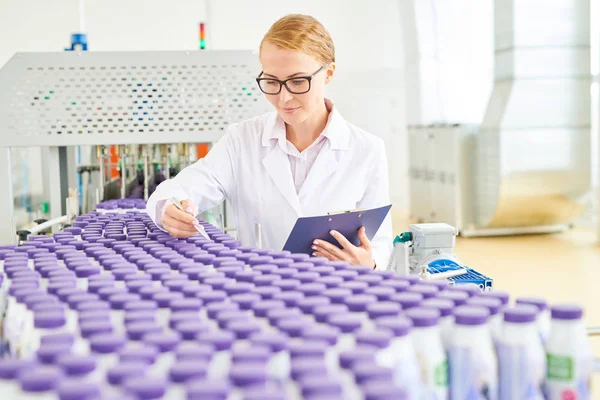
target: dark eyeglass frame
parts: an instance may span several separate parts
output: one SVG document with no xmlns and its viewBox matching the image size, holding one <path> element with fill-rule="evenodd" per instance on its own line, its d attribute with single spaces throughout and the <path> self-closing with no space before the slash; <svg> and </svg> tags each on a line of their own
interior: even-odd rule
<svg viewBox="0 0 600 400">
<path fill-rule="evenodd" d="M 256 81 L 260 89 L 264 94 L 271 95 L 278 95 L 281 91 L 284 85 L 288 91 L 293 94 L 302 94 L 306 93 L 310 91 L 312 86 L 312 79 L 327 66 L 323 65 L 315 72 L 309 76 L 297 76 L 289 78 L 285 80 L 279 80 L 274 78 L 260 77 L 264 74 L 262 70 L 256 79 Z M 293 80 L 297 80 L 300 79 L 306 79 L 310 85 L 306 91 L 298 92 L 291 90 L 287 83 L 288 81 Z M 262 88 L 260 82 L 263 81 L 275 81 L 279 83 L 279 90 L 275 93 L 265 92 Z"/>
</svg>

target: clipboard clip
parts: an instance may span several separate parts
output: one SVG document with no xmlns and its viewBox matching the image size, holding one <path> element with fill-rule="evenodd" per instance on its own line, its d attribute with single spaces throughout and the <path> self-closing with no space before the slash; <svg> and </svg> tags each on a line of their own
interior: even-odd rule
<svg viewBox="0 0 600 400">
<path fill-rule="evenodd" d="M 352 210 L 345 210 L 332 212 L 328 212 L 327 215 L 336 215 L 349 213 L 356 212 L 361 212 L 365 210 L 366 209 L 354 209 Z"/>
</svg>

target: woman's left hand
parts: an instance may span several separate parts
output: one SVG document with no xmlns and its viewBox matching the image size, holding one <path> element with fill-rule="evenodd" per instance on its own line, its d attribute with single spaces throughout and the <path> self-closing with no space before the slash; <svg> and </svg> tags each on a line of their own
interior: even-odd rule
<svg viewBox="0 0 600 400">
<path fill-rule="evenodd" d="M 371 243 L 366 235 L 365 228 L 361 227 L 358 232 L 358 237 L 360 241 L 360 246 L 355 246 L 351 243 L 341 234 L 333 229 L 330 233 L 343 248 L 341 249 L 334 245 L 326 241 L 320 240 L 314 240 L 312 248 L 314 251 L 313 255 L 327 258 L 331 261 L 342 260 L 354 265 L 364 265 L 374 267 L 375 265 L 372 255 Z"/>
</svg>

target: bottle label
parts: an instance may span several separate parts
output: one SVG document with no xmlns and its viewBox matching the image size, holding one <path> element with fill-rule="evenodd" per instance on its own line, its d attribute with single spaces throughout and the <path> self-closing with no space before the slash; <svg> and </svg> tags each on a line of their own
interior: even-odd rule
<svg viewBox="0 0 600 400">
<path fill-rule="evenodd" d="M 543 400 L 543 385 L 545 374 L 545 369 L 544 360 L 540 353 L 536 358 L 536 354 L 529 352 L 527 347 L 523 346 L 510 346 L 500 342 L 496 345 L 499 364 L 499 400 L 506 400 L 520 399 L 527 400 Z"/>
<path fill-rule="evenodd" d="M 590 397 L 590 377 L 592 369 L 592 359 L 583 354 L 578 357 L 571 355 L 559 355 L 552 353 L 547 353 L 547 378 L 546 393 L 548 399 L 573 400 L 588 400 Z"/>
<path fill-rule="evenodd" d="M 475 356 L 472 350 L 459 347 L 452 347 L 449 354 L 450 397 L 454 399 L 485 400 L 493 400 L 497 399 L 498 388 L 497 375 L 494 365 L 490 364 L 485 358 Z"/>
<path fill-rule="evenodd" d="M 435 400 L 443 400 L 448 399 L 448 362 L 446 358 L 439 360 L 430 359 L 428 360 L 418 356 L 417 355 L 420 371 L 422 391 L 424 398 Z"/>
<path fill-rule="evenodd" d="M 560 356 L 548 353 L 547 356 L 547 376 L 549 380 L 568 381 L 572 381 L 574 376 L 573 369 L 574 361 L 572 357 L 568 356 Z"/>
</svg>

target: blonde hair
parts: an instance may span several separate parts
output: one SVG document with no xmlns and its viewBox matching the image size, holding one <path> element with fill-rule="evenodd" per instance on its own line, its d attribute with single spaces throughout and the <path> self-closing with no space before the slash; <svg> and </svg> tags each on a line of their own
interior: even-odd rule
<svg viewBox="0 0 600 400">
<path fill-rule="evenodd" d="M 299 51 L 313 57 L 321 63 L 328 64 L 335 61 L 335 50 L 333 41 L 329 33 L 320 22 L 311 16 L 298 14 L 291 14 L 281 18 L 273 24 L 262 40 L 260 49 L 266 41 L 283 49 Z"/>
</svg>

